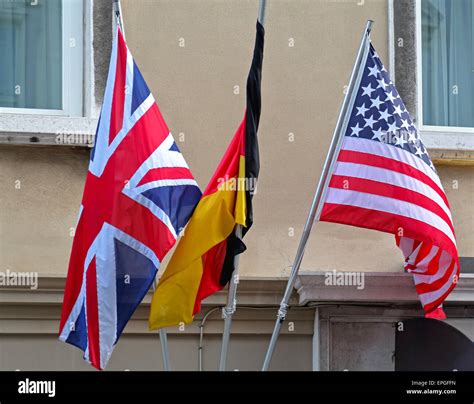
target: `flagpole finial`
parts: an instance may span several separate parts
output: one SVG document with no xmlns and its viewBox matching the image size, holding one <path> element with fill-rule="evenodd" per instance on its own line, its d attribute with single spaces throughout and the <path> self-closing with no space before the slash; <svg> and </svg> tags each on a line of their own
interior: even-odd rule
<svg viewBox="0 0 474 404">
<path fill-rule="evenodd" d="M 114 12 L 117 24 L 119 26 L 123 36 L 125 37 L 125 33 L 123 23 L 122 13 L 120 0 L 113 0 L 113 12 Z"/>
<path fill-rule="evenodd" d="M 370 19 L 367 21 L 366 30 L 367 35 L 370 35 L 374 22 L 374 20 L 370 20 Z"/>
</svg>

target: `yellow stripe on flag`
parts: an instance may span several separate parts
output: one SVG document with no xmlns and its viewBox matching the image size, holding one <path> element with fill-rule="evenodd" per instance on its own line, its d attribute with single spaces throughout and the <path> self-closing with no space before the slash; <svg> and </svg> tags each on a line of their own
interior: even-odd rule
<svg viewBox="0 0 474 404">
<path fill-rule="evenodd" d="M 241 225 L 245 227 L 246 225 L 246 185 L 245 160 L 245 156 L 240 155 L 239 166 L 237 193 L 234 215 L 236 223 Z"/>
<path fill-rule="evenodd" d="M 240 194 L 245 198 L 245 193 L 239 192 L 237 204 L 235 187 L 227 184 L 237 179 L 233 178 L 224 183 L 215 193 L 203 197 L 196 208 L 163 275 L 153 296 L 149 320 L 149 329 L 156 329 L 176 325 L 182 322 L 188 324 L 192 322 L 194 306 L 203 271 L 202 257 L 207 251 L 227 238 L 234 229 L 236 221 L 234 217 L 234 213 L 239 215 L 239 221 L 242 217 L 242 209 L 245 209 L 245 202 Z"/>
</svg>

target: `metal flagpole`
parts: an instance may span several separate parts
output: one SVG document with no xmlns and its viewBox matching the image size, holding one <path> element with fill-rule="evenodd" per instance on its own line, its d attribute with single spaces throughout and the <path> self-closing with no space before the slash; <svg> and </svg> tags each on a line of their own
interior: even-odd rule
<svg viewBox="0 0 474 404">
<path fill-rule="evenodd" d="M 164 371 L 171 371 L 169 355 L 169 350 L 168 345 L 167 334 L 166 329 L 162 328 L 159 331 L 161 350 L 162 355 L 163 367 Z M 155 292 L 157 288 L 157 284 L 156 277 L 153 283 L 153 289 Z"/>
<path fill-rule="evenodd" d="M 232 320 L 232 316 L 236 310 L 236 296 L 238 280 L 239 254 L 234 257 L 234 272 L 229 283 L 228 293 L 226 307 L 223 308 L 224 327 L 221 350 L 219 369 L 221 371 L 225 371 L 226 367 L 228 350 Z M 264 25 L 266 6 L 266 0 L 259 0 L 258 20 L 260 24 Z M 239 238 L 241 238 L 242 232 L 242 225 L 236 225 L 235 230 L 235 235 Z"/>
<path fill-rule="evenodd" d="M 167 334 L 166 329 L 162 329 L 159 330 L 160 336 L 160 342 L 162 355 L 163 365 L 164 371 L 171 371 L 169 355 L 169 350 L 168 345 Z"/>
<path fill-rule="evenodd" d="M 113 0 L 113 11 L 117 19 L 117 23 L 118 23 L 122 32 L 123 37 L 125 38 L 125 34 L 123 22 L 121 6 L 120 0 Z"/>
<path fill-rule="evenodd" d="M 258 20 L 263 27 L 264 25 L 265 20 L 266 4 L 266 0 L 260 0 L 259 5 L 258 16 Z"/>
<path fill-rule="evenodd" d="M 337 153 L 339 149 L 343 134 L 343 130 L 346 126 L 351 112 L 349 108 L 353 104 L 355 95 L 354 89 L 360 79 L 361 65 L 369 50 L 368 43 L 369 36 L 373 25 L 373 21 L 369 20 L 364 31 L 359 49 L 351 75 L 348 87 L 337 122 L 330 146 L 323 168 L 322 172 L 312 203 L 297 251 L 285 292 L 278 311 L 277 318 L 267 352 L 263 364 L 262 371 L 267 371 L 281 330 L 282 325 L 286 317 L 289 302 L 304 253 L 307 241 L 311 232 L 312 227 L 315 220 L 320 213 L 320 203 L 324 191 L 327 185 L 327 181 L 333 164 L 334 157 Z"/>
<path fill-rule="evenodd" d="M 236 295 L 238 280 L 239 255 L 234 256 L 234 272 L 229 283 L 227 302 L 226 307 L 223 308 L 224 325 L 224 329 L 222 341 L 219 369 L 221 371 L 226 371 L 226 365 L 231 325 L 232 321 L 232 317 L 236 309 Z M 241 238 L 242 232 L 242 225 L 236 225 L 235 232 L 236 237 Z"/>
<path fill-rule="evenodd" d="M 164 371 L 171 371 L 170 365 L 168 343 L 167 338 L 167 334 L 165 329 L 160 329 L 159 334 L 160 332 L 160 340 Z M 113 11 L 117 19 L 117 23 L 120 27 L 123 36 L 125 39 L 125 33 L 122 14 L 121 5 L 120 0 L 113 0 Z M 157 285 L 156 278 L 153 283 L 153 289 L 156 290 Z"/>
</svg>

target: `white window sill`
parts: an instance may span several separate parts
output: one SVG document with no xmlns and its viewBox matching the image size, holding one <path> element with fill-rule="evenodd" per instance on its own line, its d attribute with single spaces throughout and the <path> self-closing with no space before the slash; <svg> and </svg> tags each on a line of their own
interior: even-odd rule
<svg viewBox="0 0 474 404">
<path fill-rule="evenodd" d="M 428 148 L 431 158 L 435 164 L 454 165 L 474 165 L 474 132 L 468 132 L 459 131 L 453 132 L 447 132 L 436 130 L 430 130 L 424 129 L 420 131 L 420 135 L 426 147 Z"/>
<path fill-rule="evenodd" d="M 93 145 L 93 140 L 97 124 L 97 119 L 84 117 L 46 116 L 47 115 L 2 114 L 0 118 L 0 144 L 43 145 L 73 146 L 90 147 Z"/>
</svg>

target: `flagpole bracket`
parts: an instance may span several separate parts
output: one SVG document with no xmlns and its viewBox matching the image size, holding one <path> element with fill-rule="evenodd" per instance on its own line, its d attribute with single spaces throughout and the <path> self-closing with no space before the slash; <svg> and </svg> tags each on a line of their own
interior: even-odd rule
<svg viewBox="0 0 474 404">
<path fill-rule="evenodd" d="M 234 303 L 230 306 L 228 306 L 222 307 L 222 318 L 224 319 L 228 318 L 232 318 L 233 315 L 236 311 L 236 299 L 234 299 L 233 302 Z"/>
<path fill-rule="evenodd" d="M 281 322 L 283 322 L 286 318 L 287 313 L 288 309 L 289 306 L 285 303 L 283 301 L 280 305 L 277 315 L 278 320 Z"/>
</svg>

